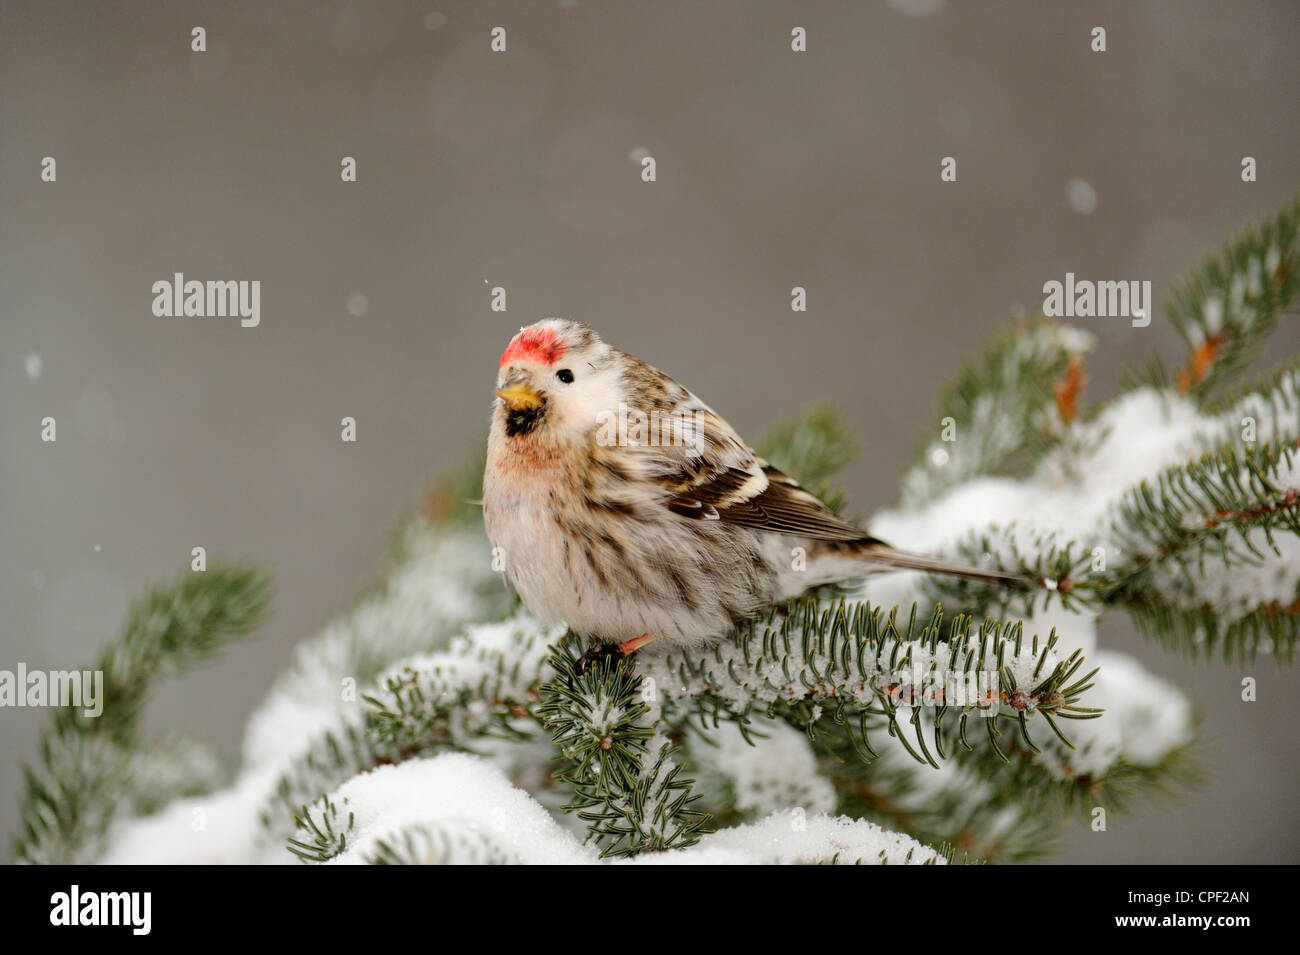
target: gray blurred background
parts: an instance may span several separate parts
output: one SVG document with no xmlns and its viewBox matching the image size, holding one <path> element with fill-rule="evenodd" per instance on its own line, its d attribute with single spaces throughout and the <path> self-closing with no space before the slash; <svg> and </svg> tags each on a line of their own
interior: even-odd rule
<svg viewBox="0 0 1300 955">
<path fill-rule="evenodd" d="M 1300 6 L 1293 2 L 1060 4 L 902 0 L 871 2 L 401 2 L 84 3 L 0 1 L 0 600 L 0 666 L 67 668 L 89 661 L 143 588 L 187 569 L 191 547 L 259 562 L 273 573 L 278 590 L 271 624 L 216 665 L 161 689 L 148 727 L 196 733 L 233 760 L 243 723 L 295 646 L 383 571 L 390 531 L 438 472 L 460 465 L 483 440 L 497 355 L 518 327 L 552 314 L 590 322 L 610 341 L 680 378 L 748 436 L 823 399 L 845 412 L 866 450 L 845 478 L 861 510 L 895 502 L 897 479 L 932 420 L 937 390 L 1017 306 L 1038 307 L 1043 282 L 1065 276 L 1153 279 L 1157 296 L 1245 219 L 1269 213 L 1299 187 Z M 1214 743 L 1215 782 L 1186 801 L 1112 819 L 1102 835 L 1072 825 L 1063 861 L 1296 862 L 1298 707 L 1292 672 L 1263 659 L 1246 670 L 1176 659 L 1140 642 L 1122 618 L 1103 622 L 1101 643 L 1131 652 L 1203 704 Z M 154 318 L 151 284 L 180 270 L 193 278 L 261 280 L 262 320 Z M 1107 395 L 1123 367 L 1156 348 L 1172 363 L 1182 355 L 1161 314 L 1147 330 L 1114 320 L 1082 320 L 1100 339 L 1088 394 Z M 0 831 L 14 828 L 19 759 L 31 755 L 43 712 L 0 710 Z M 1295 320 L 1274 340 L 1273 361 L 1300 348 Z M 657 158 L 658 182 L 639 181 L 638 149 Z M 1259 703 L 1238 701 L 1242 674 L 1259 678 Z M 791 286 L 808 287 L 808 312 L 791 315 Z M 489 30 L 507 27 L 508 54 L 489 52 Z M 940 183 L 939 160 L 957 157 L 958 183 Z M 359 182 L 340 182 L 341 157 L 357 157 Z M 1092 26 L 1108 28 L 1108 52 L 1089 51 Z M 339 441 L 342 416 L 358 419 L 357 444 Z M 191 27 L 206 27 L 209 52 L 190 52 Z M 41 157 L 57 158 L 58 183 L 40 182 Z M 1258 159 L 1259 182 L 1239 181 L 1244 155 Z M 58 443 L 42 444 L 39 421 L 57 417 Z M 794 25 L 808 29 L 808 53 L 788 49 Z M 489 289 L 508 289 L 508 312 L 490 311 Z"/>
</svg>

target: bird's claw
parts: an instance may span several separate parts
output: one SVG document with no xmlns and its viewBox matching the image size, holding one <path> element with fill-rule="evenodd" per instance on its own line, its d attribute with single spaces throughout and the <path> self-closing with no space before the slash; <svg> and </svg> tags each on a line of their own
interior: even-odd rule
<svg viewBox="0 0 1300 955">
<path fill-rule="evenodd" d="M 578 660 L 575 665 L 575 673 L 579 676 L 584 676 L 592 666 L 607 659 L 621 660 L 626 658 L 627 654 L 620 645 L 612 644 L 598 644 L 588 649 Z"/>
</svg>

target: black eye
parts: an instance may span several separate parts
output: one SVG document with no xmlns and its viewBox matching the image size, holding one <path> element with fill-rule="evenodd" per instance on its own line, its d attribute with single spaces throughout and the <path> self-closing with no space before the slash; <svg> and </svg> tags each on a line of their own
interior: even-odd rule
<svg viewBox="0 0 1300 955">
<path fill-rule="evenodd" d="M 574 376 L 571 370 L 567 369 L 562 369 L 556 372 L 556 377 L 563 383 L 568 384 L 574 382 Z"/>
</svg>

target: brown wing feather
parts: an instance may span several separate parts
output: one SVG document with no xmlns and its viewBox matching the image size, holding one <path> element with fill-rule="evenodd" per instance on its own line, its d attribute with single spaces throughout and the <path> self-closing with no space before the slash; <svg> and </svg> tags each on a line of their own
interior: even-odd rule
<svg viewBox="0 0 1300 955">
<path fill-rule="evenodd" d="M 729 424 L 680 385 L 628 356 L 630 392 L 650 398 L 653 410 L 692 414 L 702 448 L 696 455 L 674 447 L 645 448 L 645 453 L 653 454 L 662 486 L 666 491 L 665 506 L 672 512 L 691 519 L 714 520 L 787 535 L 827 541 L 877 543 L 860 528 L 840 518 L 794 480 L 756 455 Z"/>
<path fill-rule="evenodd" d="M 754 463 L 768 477 L 767 486 L 757 494 L 741 499 L 736 498 L 737 491 L 753 477 L 753 472 L 734 468 L 712 475 L 709 481 L 693 485 L 688 492 L 667 502 L 669 509 L 684 516 L 700 519 L 713 519 L 761 530 L 820 540 L 874 542 L 862 529 L 838 517 L 820 501 L 779 470 L 755 457 Z"/>
</svg>

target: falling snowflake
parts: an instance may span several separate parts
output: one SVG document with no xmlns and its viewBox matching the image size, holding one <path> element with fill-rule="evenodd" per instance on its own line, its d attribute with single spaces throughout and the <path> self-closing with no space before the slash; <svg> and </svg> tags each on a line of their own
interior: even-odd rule
<svg viewBox="0 0 1300 955">
<path fill-rule="evenodd" d="M 1066 199 L 1071 208 L 1083 215 L 1090 215 L 1095 211 L 1097 204 L 1097 193 L 1093 186 L 1085 180 L 1078 178 L 1073 178 L 1066 185 Z"/>
<path fill-rule="evenodd" d="M 938 14 L 944 9 L 945 0 L 888 0 L 890 6 L 901 13 L 911 16 L 920 17 Z"/>
</svg>

